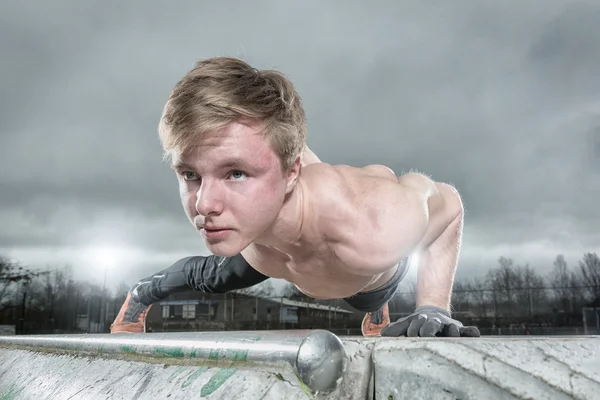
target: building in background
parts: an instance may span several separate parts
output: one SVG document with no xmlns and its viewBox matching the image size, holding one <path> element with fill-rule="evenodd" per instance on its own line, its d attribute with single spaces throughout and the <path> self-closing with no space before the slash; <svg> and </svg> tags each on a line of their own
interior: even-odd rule
<svg viewBox="0 0 600 400">
<path fill-rule="evenodd" d="M 300 299 L 291 299 L 282 297 L 274 298 L 256 296 L 234 293 L 208 295 L 196 292 L 188 292 L 170 296 L 167 300 L 158 302 L 151 308 L 147 316 L 146 323 L 148 331 L 162 332 L 171 331 L 235 330 L 290 329 L 342 329 L 350 327 L 359 327 L 359 322 L 363 314 L 341 307 L 332 301 L 326 303 Z"/>
</svg>

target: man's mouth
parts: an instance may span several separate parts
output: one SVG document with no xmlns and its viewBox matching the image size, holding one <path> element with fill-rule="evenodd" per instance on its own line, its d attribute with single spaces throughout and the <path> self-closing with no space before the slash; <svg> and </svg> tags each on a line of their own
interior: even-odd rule
<svg viewBox="0 0 600 400">
<path fill-rule="evenodd" d="M 201 226 L 200 228 L 206 231 L 212 232 L 217 231 L 227 230 L 227 228 L 223 227 L 215 227 Z"/>
<path fill-rule="evenodd" d="M 227 228 L 215 228 L 201 227 L 200 231 L 205 238 L 210 239 L 216 239 L 223 238 L 228 235 L 231 230 Z"/>
</svg>

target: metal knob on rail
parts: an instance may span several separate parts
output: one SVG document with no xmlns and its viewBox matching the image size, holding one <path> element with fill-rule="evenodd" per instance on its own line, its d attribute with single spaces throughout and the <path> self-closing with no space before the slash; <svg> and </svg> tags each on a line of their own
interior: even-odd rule
<svg viewBox="0 0 600 400">
<path fill-rule="evenodd" d="M 251 362 L 273 364 L 285 362 L 290 364 L 304 384 L 312 390 L 318 392 L 328 392 L 336 388 L 341 381 L 346 365 L 346 352 L 342 342 L 337 336 L 326 330 L 288 330 L 284 331 L 241 331 L 121 334 L 0 336 L 0 345 L 14 345 L 33 348 L 37 350 L 48 349 L 82 352 L 91 352 L 97 354 L 132 355 L 186 359 L 198 359 L 221 363 L 236 363 Z"/>
</svg>

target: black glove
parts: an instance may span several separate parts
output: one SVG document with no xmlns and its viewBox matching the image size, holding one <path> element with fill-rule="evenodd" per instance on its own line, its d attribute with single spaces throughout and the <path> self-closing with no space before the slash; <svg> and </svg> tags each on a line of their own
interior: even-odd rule
<svg viewBox="0 0 600 400">
<path fill-rule="evenodd" d="M 480 332 L 476 327 L 472 326 L 465 327 L 462 323 L 456 320 L 452 319 L 450 313 L 442 308 L 431 306 L 421 306 L 416 308 L 414 313 L 386 326 L 381 332 L 381 336 L 390 336 L 395 337 L 400 336 L 417 337 L 415 336 L 428 337 L 440 336 L 451 337 L 480 337 Z"/>
</svg>

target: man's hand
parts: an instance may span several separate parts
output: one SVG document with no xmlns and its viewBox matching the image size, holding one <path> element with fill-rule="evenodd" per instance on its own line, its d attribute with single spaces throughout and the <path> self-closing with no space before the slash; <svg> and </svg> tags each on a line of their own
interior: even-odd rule
<svg viewBox="0 0 600 400">
<path fill-rule="evenodd" d="M 146 316 L 152 305 L 148 306 L 141 303 L 129 292 L 126 299 L 113 323 L 110 328 L 112 333 L 145 333 L 146 330 L 145 323 Z"/>
<path fill-rule="evenodd" d="M 442 308 L 431 306 L 422 306 L 416 308 L 414 313 L 386 326 L 381 332 L 381 336 L 390 336 L 395 337 L 399 336 L 418 337 L 416 336 L 427 337 L 441 336 L 448 337 L 480 337 L 480 332 L 476 327 L 472 326 L 465 327 L 462 323 L 456 320 L 452 319 L 450 313 Z"/>
</svg>

